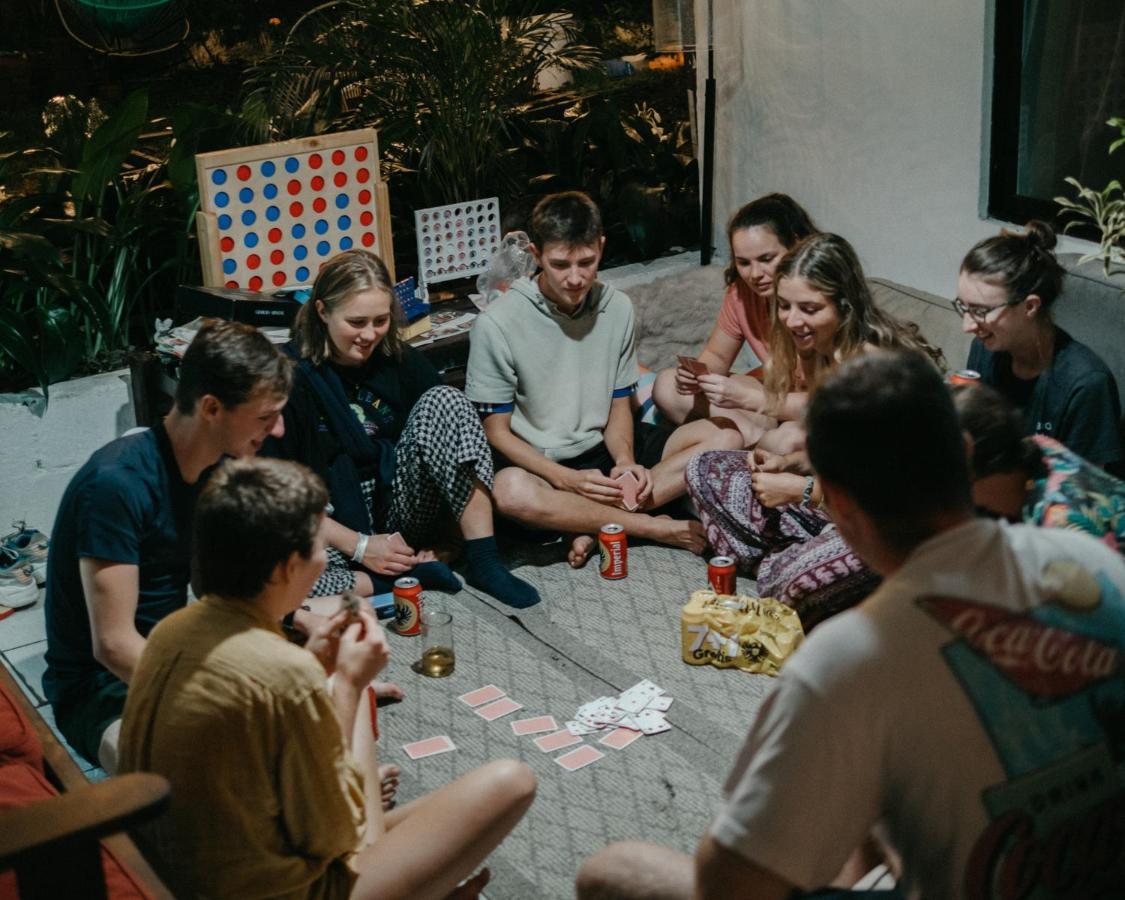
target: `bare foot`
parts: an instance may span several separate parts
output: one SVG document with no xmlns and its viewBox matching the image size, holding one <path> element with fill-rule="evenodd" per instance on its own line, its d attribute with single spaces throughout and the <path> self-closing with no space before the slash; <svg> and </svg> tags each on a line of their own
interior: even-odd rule
<svg viewBox="0 0 1125 900">
<path fill-rule="evenodd" d="M 707 539 L 702 524 L 694 520 L 678 520 L 663 516 L 658 518 L 662 527 L 653 538 L 659 542 L 670 546 L 686 549 L 697 555 L 702 555 L 707 545 Z"/>
<path fill-rule="evenodd" d="M 399 780 L 400 770 L 398 766 L 393 764 L 383 764 L 378 766 L 378 773 L 380 780 L 382 809 L 386 812 L 395 807 L 395 797 Z"/>
<path fill-rule="evenodd" d="M 582 535 L 574 536 L 567 558 L 569 565 L 575 569 L 583 567 L 586 563 L 594 548 L 595 544 L 595 539 L 592 535 Z"/>
<path fill-rule="evenodd" d="M 484 868 L 474 876 L 456 888 L 448 895 L 447 900 L 476 900 L 490 880 L 491 874 L 489 868 Z"/>
</svg>

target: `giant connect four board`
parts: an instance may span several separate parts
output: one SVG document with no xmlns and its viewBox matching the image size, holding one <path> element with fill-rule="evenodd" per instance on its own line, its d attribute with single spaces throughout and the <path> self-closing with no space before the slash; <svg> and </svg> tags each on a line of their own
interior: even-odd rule
<svg viewBox="0 0 1125 900">
<path fill-rule="evenodd" d="M 266 292 L 313 282 L 320 265 L 342 250 L 362 247 L 379 255 L 394 274 L 388 195 L 385 183 L 380 179 L 377 134 L 372 128 L 195 155 L 201 202 L 197 222 L 205 284 Z"/>
</svg>

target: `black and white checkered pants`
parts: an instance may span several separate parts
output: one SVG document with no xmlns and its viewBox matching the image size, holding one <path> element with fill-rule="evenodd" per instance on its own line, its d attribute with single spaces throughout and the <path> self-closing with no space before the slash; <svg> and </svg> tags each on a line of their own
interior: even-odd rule
<svg viewBox="0 0 1125 900">
<path fill-rule="evenodd" d="M 426 391 L 412 409 L 396 446 L 396 464 L 390 509 L 384 522 L 378 522 L 375 512 L 376 483 L 372 480 L 361 484 L 365 501 L 379 533 L 401 532 L 407 543 L 416 548 L 428 546 L 434 525 L 445 515 L 460 520 L 476 480 L 492 491 L 494 474 L 491 451 L 477 412 L 461 391 L 447 386 L 437 386 Z M 326 596 L 353 589 L 355 584 L 355 566 L 347 555 L 329 546 L 327 567 L 311 591 L 311 596 Z"/>
</svg>

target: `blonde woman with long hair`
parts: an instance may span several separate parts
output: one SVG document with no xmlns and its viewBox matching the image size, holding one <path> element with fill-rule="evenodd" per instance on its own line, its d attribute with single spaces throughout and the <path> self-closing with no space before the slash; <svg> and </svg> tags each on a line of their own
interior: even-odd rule
<svg viewBox="0 0 1125 900">
<path fill-rule="evenodd" d="M 765 373 L 766 412 L 787 421 L 777 431 L 788 433 L 785 441 L 768 434 L 758 449 L 748 452 L 707 452 L 694 457 L 686 472 L 688 486 L 713 551 L 732 557 L 743 571 L 756 571 L 762 595 L 779 595 L 799 610 L 806 627 L 864 597 L 876 581 L 848 548 L 825 541 L 832 554 L 828 559 L 819 554 L 816 540 L 830 521 L 817 480 L 811 473 L 803 447 L 803 433 L 796 421 L 827 372 L 843 361 L 877 348 L 913 350 L 927 354 L 941 368 L 942 356 L 919 333 L 916 326 L 898 320 L 876 307 L 854 248 L 841 236 L 824 232 L 804 239 L 788 252 L 776 270 L 771 320 L 771 358 Z M 771 438 L 800 448 L 786 454 L 766 451 Z M 772 591 L 780 582 L 802 586 L 798 592 Z"/>
</svg>

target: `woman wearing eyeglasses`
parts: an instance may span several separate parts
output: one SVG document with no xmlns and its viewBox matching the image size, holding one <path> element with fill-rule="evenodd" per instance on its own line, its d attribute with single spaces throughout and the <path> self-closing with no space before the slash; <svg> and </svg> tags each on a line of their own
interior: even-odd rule
<svg viewBox="0 0 1125 900">
<path fill-rule="evenodd" d="M 962 317 L 964 331 L 974 336 L 967 367 L 980 372 L 983 383 L 991 385 L 1022 411 L 1027 432 L 1052 437 L 1085 459 L 1103 466 L 1120 463 L 1123 456 L 1118 426 L 1121 410 L 1116 383 L 1106 364 L 1091 350 L 1054 324 L 1050 311 L 1062 288 L 1064 270 L 1052 251 L 1056 243 L 1055 233 L 1045 222 L 1031 221 L 1022 235 L 1004 231 L 973 246 L 962 262 L 954 308 Z"/>
</svg>

